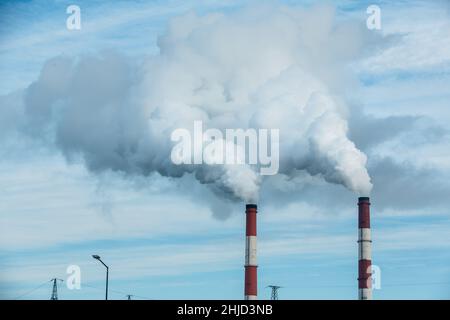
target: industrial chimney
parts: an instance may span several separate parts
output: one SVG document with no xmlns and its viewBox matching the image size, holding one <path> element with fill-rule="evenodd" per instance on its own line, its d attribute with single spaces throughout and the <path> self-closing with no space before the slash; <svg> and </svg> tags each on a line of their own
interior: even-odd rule
<svg viewBox="0 0 450 320">
<path fill-rule="evenodd" d="M 358 267 L 358 296 L 359 300 L 372 300 L 372 290 L 371 267 L 371 241 L 370 218 L 370 201 L 369 197 L 359 197 L 358 205 L 359 209 L 358 218 L 358 225 L 359 229 L 358 240 L 359 262 Z"/>
<path fill-rule="evenodd" d="M 245 300 L 257 300 L 257 247 L 256 249 L 257 241 L 257 220 L 256 216 L 257 212 L 257 204 L 246 204 L 246 242 L 245 265 Z"/>
</svg>

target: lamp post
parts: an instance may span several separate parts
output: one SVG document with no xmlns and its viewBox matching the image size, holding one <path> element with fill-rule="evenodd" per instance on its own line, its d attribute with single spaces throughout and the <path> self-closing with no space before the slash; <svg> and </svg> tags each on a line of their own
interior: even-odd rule
<svg viewBox="0 0 450 320">
<path fill-rule="evenodd" d="M 109 268 L 101 259 L 99 255 L 92 255 L 93 258 L 101 262 L 106 268 L 106 293 L 105 300 L 108 300 L 108 284 L 109 272 Z"/>
</svg>

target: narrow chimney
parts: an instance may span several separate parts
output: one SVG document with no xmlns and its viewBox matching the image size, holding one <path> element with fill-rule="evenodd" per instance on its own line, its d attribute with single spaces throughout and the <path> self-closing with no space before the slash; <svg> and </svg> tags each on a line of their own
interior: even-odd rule
<svg viewBox="0 0 450 320">
<path fill-rule="evenodd" d="M 358 205 L 359 209 L 358 220 L 359 231 L 358 236 L 359 263 L 358 268 L 358 296 L 359 300 L 371 300 L 372 298 L 371 259 L 371 245 L 370 214 L 370 201 L 369 197 L 359 197 Z"/>
<path fill-rule="evenodd" d="M 246 242 L 245 265 L 245 300 L 257 300 L 257 247 L 256 249 L 257 241 L 257 216 L 256 218 L 257 210 L 257 204 L 246 204 Z"/>
</svg>

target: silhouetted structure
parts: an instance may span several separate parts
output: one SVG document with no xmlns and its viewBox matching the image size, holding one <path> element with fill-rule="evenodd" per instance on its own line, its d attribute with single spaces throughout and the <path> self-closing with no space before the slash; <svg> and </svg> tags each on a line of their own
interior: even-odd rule
<svg viewBox="0 0 450 320">
<path fill-rule="evenodd" d="M 278 300 L 278 289 L 283 288 L 280 286 L 270 285 L 267 287 L 271 288 L 271 300 Z"/>
<path fill-rule="evenodd" d="M 57 281 L 59 281 L 63 282 L 63 280 L 62 279 L 54 278 L 50 280 L 53 281 L 53 285 L 52 294 L 50 300 L 58 300 L 57 285 Z"/>
</svg>

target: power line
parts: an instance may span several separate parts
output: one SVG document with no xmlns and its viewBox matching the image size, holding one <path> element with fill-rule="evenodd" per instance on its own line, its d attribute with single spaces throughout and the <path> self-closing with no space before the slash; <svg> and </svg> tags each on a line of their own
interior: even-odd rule
<svg viewBox="0 0 450 320">
<path fill-rule="evenodd" d="M 134 294 L 132 295 L 126 292 L 112 289 L 109 289 L 109 291 L 118 295 L 124 296 L 125 295 L 128 299 L 128 297 L 132 297 L 142 299 L 150 300 L 154 300 L 153 298 L 145 297 L 147 296 L 136 295 Z M 104 289 L 88 284 L 82 284 L 83 287 L 87 287 L 98 290 L 104 290 Z M 131 300 L 130 298 L 129 300 Z"/>
<path fill-rule="evenodd" d="M 386 284 L 382 286 L 384 287 L 410 286 L 431 286 L 450 285 L 450 282 L 423 282 L 421 283 L 396 283 Z M 138 295 L 132 295 L 128 293 L 123 291 L 110 289 L 111 292 L 122 296 L 126 296 L 128 300 L 131 300 L 131 297 L 148 300 L 155 300 L 149 297 Z M 63 281 L 64 280 L 54 278 L 41 284 L 30 290 L 20 295 L 12 300 L 18 300 L 34 292 L 50 282 L 57 280 Z M 352 285 L 327 285 L 305 286 L 301 286 L 301 288 L 315 288 L 348 287 L 355 287 Z M 266 286 L 272 289 L 271 300 L 278 300 L 278 289 L 282 287 L 278 286 L 272 286 Z M 94 289 L 103 291 L 105 289 L 86 284 L 82 286 Z M 290 287 L 293 288 L 297 287 L 299 286 Z M 53 297 L 53 291 L 52 293 L 52 299 Z"/>
<path fill-rule="evenodd" d="M 55 280 L 58 281 L 63 281 L 62 279 L 54 278 L 50 280 L 45 282 L 26 292 L 14 298 L 13 300 L 18 300 L 32 293 L 46 285 L 51 282 L 53 282 L 53 286 L 51 300 L 58 300 L 57 287 L 55 290 Z M 152 298 L 148 297 L 139 295 L 131 294 L 128 293 L 123 291 L 110 289 L 109 291 L 115 294 L 123 296 L 126 296 L 128 300 L 131 300 L 131 297 L 139 299 L 150 300 L 155 300 Z M 105 289 L 88 284 L 84 284 L 83 282 L 82 286 L 94 289 L 103 291 Z"/>
<path fill-rule="evenodd" d="M 53 280 L 48 280 L 50 281 L 47 281 L 32 289 L 19 296 L 15 298 L 14 299 L 14 300 L 18 300 L 27 295 L 28 295 L 44 286 L 45 285 L 52 281 Z"/>
</svg>

